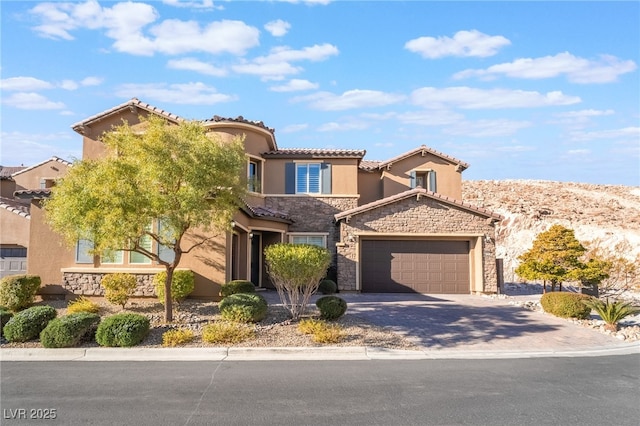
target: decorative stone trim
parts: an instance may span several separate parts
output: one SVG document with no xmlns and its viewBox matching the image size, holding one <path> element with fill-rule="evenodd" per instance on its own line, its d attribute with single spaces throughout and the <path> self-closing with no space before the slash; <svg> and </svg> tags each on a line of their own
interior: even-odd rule
<svg viewBox="0 0 640 426">
<path fill-rule="evenodd" d="M 67 272 L 63 271 L 63 288 L 72 293 L 77 295 L 94 296 L 104 296 L 104 289 L 101 285 L 102 278 L 109 272 Z M 137 286 L 133 297 L 152 297 L 156 296 L 155 289 L 153 285 L 153 278 L 156 273 L 143 273 L 127 272 L 135 276 L 137 281 Z M 156 271 L 161 273 L 161 270 Z"/>
</svg>

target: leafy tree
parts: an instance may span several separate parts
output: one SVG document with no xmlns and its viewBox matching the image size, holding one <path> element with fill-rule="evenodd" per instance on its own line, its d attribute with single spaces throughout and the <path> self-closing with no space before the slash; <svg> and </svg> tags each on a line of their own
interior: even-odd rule
<svg viewBox="0 0 640 426">
<path fill-rule="evenodd" d="M 267 264 L 267 271 L 272 278 L 282 303 L 291 313 L 293 320 L 297 320 L 303 315 L 311 297 L 317 290 L 321 279 L 324 277 L 331 260 L 331 256 L 328 250 L 314 245 L 281 243 L 268 246 L 265 250 L 265 260 Z"/>
<path fill-rule="evenodd" d="M 183 255 L 215 238 L 215 234 L 229 229 L 232 217 L 247 187 L 241 176 L 245 161 L 242 137 L 237 137 L 230 141 L 223 141 L 211 134 L 198 122 L 185 120 L 174 126 L 157 116 L 149 116 L 134 128 L 125 123 L 104 134 L 102 140 L 108 151 L 102 158 L 77 161 L 62 180 L 52 190 L 52 196 L 44 203 L 49 225 L 63 235 L 70 246 L 80 239 L 92 240 L 95 256 L 121 249 L 137 252 L 164 266 L 166 271 L 165 290 L 165 321 L 172 321 L 171 281 Z M 149 239 L 153 240 L 162 250 L 150 250 Z"/>
<path fill-rule="evenodd" d="M 604 247 L 602 240 L 596 240 L 589 243 L 589 250 L 586 255 L 588 260 L 587 265 L 591 264 L 595 266 L 600 266 L 601 270 L 594 273 L 600 274 L 601 280 L 594 282 L 598 287 L 598 292 L 601 298 L 607 298 L 611 297 L 615 299 L 619 298 L 622 293 L 632 290 L 636 288 L 640 289 L 640 253 L 632 259 L 633 248 L 627 240 L 623 239 L 611 247 Z M 583 284 L 585 280 L 581 277 Z"/>
<path fill-rule="evenodd" d="M 551 283 L 553 292 L 557 283 L 562 291 L 562 282 L 579 279 L 579 273 L 585 267 L 580 259 L 587 249 L 575 238 L 574 231 L 559 225 L 553 225 L 550 229 L 539 234 L 533 243 L 533 247 L 518 258 L 521 262 L 515 271 L 517 275 L 527 280 L 543 280 L 545 293 L 547 280 Z"/>
</svg>

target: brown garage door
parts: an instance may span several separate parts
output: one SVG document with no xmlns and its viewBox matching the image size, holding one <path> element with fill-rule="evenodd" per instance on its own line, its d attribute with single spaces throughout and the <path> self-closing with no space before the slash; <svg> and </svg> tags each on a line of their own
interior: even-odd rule
<svg viewBox="0 0 640 426">
<path fill-rule="evenodd" d="M 458 294 L 470 294 L 469 255 L 469 243 L 465 241 L 394 240 L 361 240 L 361 280 L 363 292 L 394 293 L 414 292 L 423 293 Z"/>
</svg>

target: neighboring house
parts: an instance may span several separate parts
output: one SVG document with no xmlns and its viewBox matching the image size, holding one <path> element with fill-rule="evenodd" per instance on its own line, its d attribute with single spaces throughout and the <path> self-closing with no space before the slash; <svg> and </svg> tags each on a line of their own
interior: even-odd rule
<svg viewBox="0 0 640 426">
<path fill-rule="evenodd" d="M 44 190 L 53 186 L 56 179 L 65 174 L 71 163 L 57 157 L 53 157 L 45 161 L 29 167 L 0 167 L 0 182 L 1 186 L 0 197 L 0 278 L 7 275 L 24 274 L 27 270 L 27 257 L 30 235 L 30 207 L 29 200 L 22 199 L 19 195 L 27 191 Z"/>
<path fill-rule="evenodd" d="M 233 231 L 215 238 L 210 244 L 184 256 L 179 267 L 194 270 L 196 277 L 195 297 L 217 297 L 220 285 L 233 279 L 248 279 L 260 287 L 270 287 L 263 256 L 265 246 L 280 242 L 316 244 L 328 248 L 334 257 L 329 275 L 336 279 L 340 290 L 369 292 L 492 293 L 497 291 L 495 248 L 495 224 L 501 217 L 485 209 L 475 207 L 461 200 L 462 173 L 469 164 L 423 146 L 386 161 L 378 162 L 364 160 L 365 150 L 307 149 L 278 149 L 273 129 L 260 122 L 214 116 L 201 122 L 208 130 L 228 139 L 236 135 L 245 135 L 246 169 L 249 190 L 244 207 L 234 215 Z M 135 253 L 120 253 L 108 259 L 88 255 L 87 242 L 80 241 L 74 250 L 64 249 L 60 238 L 44 224 L 40 200 L 45 194 L 32 191 L 31 247 L 29 251 L 29 273 L 41 275 L 46 286 L 43 292 L 54 293 L 58 291 L 89 295 L 102 294 L 99 283 L 102 274 L 113 272 L 129 272 L 138 275 L 139 295 L 152 295 L 151 276 L 164 268 Z M 182 118 L 135 99 L 129 101 L 73 125 L 73 129 L 83 136 L 83 158 L 97 158 L 105 152 L 100 136 L 125 120 L 135 126 L 141 116 L 156 114 L 175 124 Z"/>
</svg>

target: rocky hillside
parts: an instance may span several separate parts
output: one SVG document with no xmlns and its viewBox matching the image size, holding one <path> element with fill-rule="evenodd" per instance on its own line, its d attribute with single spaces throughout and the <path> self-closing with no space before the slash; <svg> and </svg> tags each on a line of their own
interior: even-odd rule
<svg viewBox="0 0 640 426">
<path fill-rule="evenodd" d="M 559 224 L 575 230 L 576 237 L 584 244 L 598 239 L 605 246 L 612 247 L 619 242 L 626 239 L 631 245 L 631 252 L 625 254 L 634 258 L 640 251 L 640 187 L 589 184 L 526 180 L 503 180 L 499 181 L 463 181 L 463 200 L 491 210 L 506 217 L 497 228 L 497 255 L 504 259 L 504 277 L 506 282 L 519 281 L 513 272 L 518 263 L 517 257 L 530 248 L 537 234 L 546 230 L 553 224 Z"/>
</svg>

